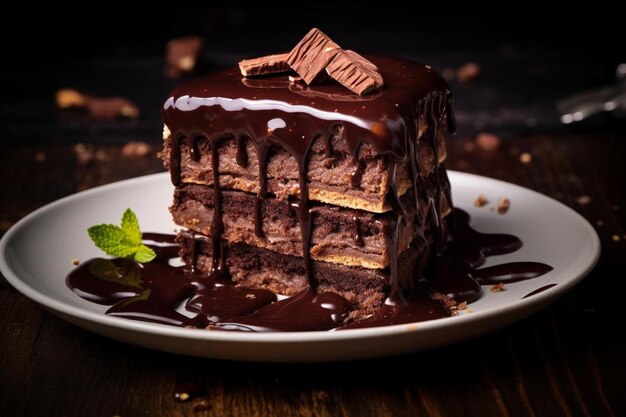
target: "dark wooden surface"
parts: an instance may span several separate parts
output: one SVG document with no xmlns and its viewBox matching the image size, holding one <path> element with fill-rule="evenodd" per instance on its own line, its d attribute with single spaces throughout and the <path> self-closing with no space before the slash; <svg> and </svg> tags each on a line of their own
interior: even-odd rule
<svg viewBox="0 0 626 417">
<path fill-rule="evenodd" d="M 268 364 L 229 362 L 172 355 L 120 343 L 77 328 L 48 313 L 13 289 L 4 279 L 0 279 L 0 414 L 8 416 L 222 416 L 266 415 L 295 416 L 585 416 L 626 416 L 626 367 L 623 316 L 623 293 L 616 285 L 626 277 L 625 194 L 626 166 L 623 162 L 626 136 L 606 133 L 579 136 L 520 136 L 507 139 L 498 151 L 467 150 L 471 140 L 460 136 L 449 141 L 449 168 L 500 178 L 544 193 L 576 209 L 595 226 L 602 240 L 602 257 L 596 268 L 583 282 L 554 305 L 525 320 L 494 333 L 467 342 L 430 351 L 386 359 L 328 364 Z M 153 152 L 146 158 L 123 157 L 120 145 L 95 145 L 96 160 L 85 166 L 78 164 L 73 144 L 7 142 L 0 144 L 1 193 L 0 226 L 3 232 L 22 216 L 51 201 L 85 188 L 163 170 L 155 155 L 159 142 L 153 143 Z M 176 403 L 173 397 L 175 384 L 193 381 L 207 387 L 207 395 L 188 403 Z M 521 163 L 518 156 L 525 151 L 532 155 L 531 163 Z M 590 201 L 583 205 L 580 196 L 588 196 Z"/>
</svg>

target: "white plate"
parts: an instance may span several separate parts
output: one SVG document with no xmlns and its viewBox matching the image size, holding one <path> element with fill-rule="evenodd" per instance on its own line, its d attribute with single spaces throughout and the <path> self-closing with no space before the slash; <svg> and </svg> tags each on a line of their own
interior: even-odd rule
<svg viewBox="0 0 626 417">
<path fill-rule="evenodd" d="M 129 206 L 137 213 L 143 231 L 171 233 L 175 227 L 168 211 L 173 191 L 168 174 L 156 174 L 107 185 L 73 195 L 50 204 L 25 217 L 7 232 L 0 242 L 0 271 L 16 289 L 62 319 L 94 332 L 122 341 L 158 350 L 212 358 L 260 361 L 323 361 L 371 358 L 422 350 L 453 343 L 493 331 L 530 315 L 557 299 L 585 276 L 596 263 L 600 250 L 599 240 L 592 226 L 573 210 L 541 194 L 501 181 L 463 173 L 450 172 L 454 203 L 470 213 L 473 226 L 480 231 L 510 233 L 522 238 L 524 245 L 521 250 L 511 254 L 489 258 L 487 265 L 516 261 L 533 261 L 546 263 L 554 267 L 553 271 L 536 279 L 506 285 L 506 291 L 495 293 L 486 290 L 481 299 L 471 305 L 472 313 L 424 322 L 402 325 L 331 332 L 262 333 L 224 332 L 180 328 L 135 321 L 104 315 L 106 308 L 81 299 L 66 287 L 64 279 L 72 267 L 71 260 L 75 258 L 82 260 L 102 255 L 91 242 L 85 230 L 91 225 L 106 222 L 117 224 L 123 211 Z M 502 196 L 511 199 L 511 207 L 505 215 L 500 215 L 486 207 L 474 208 L 473 202 L 479 194 L 485 194 L 493 204 Z M 527 293 L 549 284 L 557 285 L 536 295 L 522 299 Z"/>
</svg>

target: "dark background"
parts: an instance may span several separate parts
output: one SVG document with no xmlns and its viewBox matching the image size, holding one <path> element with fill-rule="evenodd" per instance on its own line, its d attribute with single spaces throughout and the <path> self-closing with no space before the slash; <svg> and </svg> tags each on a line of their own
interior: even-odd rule
<svg viewBox="0 0 626 417">
<path fill-rule="evenodd" d="M 576 210 L 592 224 L 601 239 L 602 256 L 591 274 L 554 304 L 531 317 L 483 337 L 421 353 L 357 362 L 321 364 L 265 364 L 230 362 L 188 357 L 127 345 L 81 329 L 51 315 L 16 290 L 0 275 L 0 415 L 23 416 L 161 416 L 233 416 L 256 415 L 305 416 L 573 416 L 625 416 L 626 335 L 618 324 L 623 314 L 623 293 L 616 283 L 625 276 L 626 208 L 626 128 L 617 114 L 604 114 L 579 124 L 561 125 L 555 109 L 556 100 L 585 89 L 615 83 L 615 67 L 626 60 L 622 15 L 596 1 L 553 12 L 529 2 L 502 2 L 487 10 L 442 4 L 439 11 L 424 3 L 416 3 L 417 15 L 390 1 L 373 7 L 318 2 L 308 8 L 293 3 L 275 8 L 209 5 L 208 0 L 203 7 L 164 8 L 154 5 L 136 12 L 116 3 L 88 2 L 82 7 L 67 8 L 58 3 L 47 4 L 53 12 L 25 2 L 2 14 L 0 53 L 0 235 L 25 215 L 50 202 L 85 189 L 165 170 L 155 154 L 160 148 L 162 124 L 158 110 L 171 88 L 203 73 L 233 65 L 242 58 L 290 49 L 312 26 L 318 26 L 342 46 L 363 53 L 390 53 L 430 64 L 438 71 L 476 61 L 481 69 L 481 77 L 470 83 L 452 82 L 460 130 L 447 144 L 447 168 L 496 178 L 536 190 Z M 137 104 L 142 112 L 138 120 L 104 121 L 54 109 L 55 91 L 67 86 L 98 96 L 124 96 Z M 163 77 L 165 44 L 170 38 L 201 34 L 206 40 L 199 70 L 177 81 Z M 173 400 L 176 385 L 192 381 L 208 389 L 206 395 L 185 404 Z M 475 138 L 480 131 L 497 133 L 502 139 L 499 149 L 483 150 Z M 125 154 L 126 143 L 137 140 L 148 142 L 151 151 L 141 157 Z"/>
<path fill-rule="evenodd" d="M 201 62 L 196 72 L 186 78 L 235 64 L 240 59 L 289 49 L 313 26 L 320 27 L 342 46 L 364 53 L 383 53 L 403 56 L 431 65 L 439 71 L 469 62 L 477 62 L 482 70 L 479 79 L 468 84 L 451 83 L 456 95 L 458 118 L 462 133 L 471 134 L 481 131 L 492 131 L 505 136 L 522 132 L 562 131 L 555 108 L 556 101 L 584 89 L 614 83 L 616 65 L 625 60 L 624 31 L 618 14 L 598 4 L 580 9 L 551 12 L 531 3 L 502 3 L 498 8 L 481 10 L 473 7 L 430 9 L 425 5 L 415 5 L 420 14 L 415 15 L 390 2 L 373 7 L 349 3 L 317 2 L 308 6 L 294 4 L 282 7 L 209 5 L 169 8 L 153 7 L 138 11 L 127 10 L 123 5 L 89 3 L 83 7 L 62 12 L 29 14 L 22 24 L 32 40 L 25 40 L 9 25 L 4 27 L 4 58 L 0 73 L 6 96 L 0 108 L 0 139 L 5 140 L 28 140 L 83 141 L 88 133 L 90 141 L 122 142 L 131 139 L 158 142 L 160 129 L 159 105 L 170 89 L 184 80 L 171 81 L 162 76 L 165 43 L 171 38 L 187 35 L 202 35 L 206 40 Z M 53 102 L 54 92 L 62 87 L 73 87 L 96 95 L 127 97 L 138 104 L 142 112 L 141 120 L 121 123 L 85 123 L 56 113 Z M 621 129 L 623 124 L 608 114 L 566 129 Z M 7 19 L 22 19 L 20 13 Z"/>
</svg>

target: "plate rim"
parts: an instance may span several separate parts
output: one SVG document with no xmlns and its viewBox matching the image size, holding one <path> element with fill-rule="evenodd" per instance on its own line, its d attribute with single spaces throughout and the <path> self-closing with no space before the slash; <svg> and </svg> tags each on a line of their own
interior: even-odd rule
<svg viewBox="0 0 626 417">
<path fill-rule="evenodd" d="M 501 180 L 474 174 L 451 170 L 447 170 L 449 176 L 463 178 L 476 181 L 485 181 L 531 193 L 538 197 L 548 200 L 573 217 L 588 233 L 591 251 L 584 267 L 565 281 L 531 297 L 521 299 L 503 306 L 492 307 L 478 312 L 420 322 L 359 329 L 349 329 L 338 331 L 276 332 L 265 333 L 208 331 L 204 329 L 181 328 L 159 324 L 130 320 L 87 310 L 79 306 L 69 305 L 43 293 L 25 283 L 9 265 L 8 255 L 11 241 L 33 220 L 58 207 L 86 197 L 90 195 L 108 191 L 134 183 L 159 180 L 163 177 L 170 176 L 168 172 L 156 173 L 113 182 L 69 195 L 49 203 L 35 210 L 18 221 L 0 238 L 0 270 L 8 283 L 25 296 L 48 310 L 71 316 L 94 323 L 126 331 L 131 331 L 167 337 L 220 342 L 246 342 L 280 344 L 344 341 L 354 339 L 362 339 L 383 338 L 401 332 L 426 332 L 435 328 L 450 328 L 490 319 L 496 316 L 513 313 L 523 310 L 535 311 L 543 305 L 550 303 L 566 293 L 583 279 L 595 266 L 599 260 L 601 249 L 600 239 L 595 229 L 584 217 L 568 206 L 550 197 L 525 187 Z M 76 311 L 80 311 L 80 315 L 75 315 Z"/>
</svg>

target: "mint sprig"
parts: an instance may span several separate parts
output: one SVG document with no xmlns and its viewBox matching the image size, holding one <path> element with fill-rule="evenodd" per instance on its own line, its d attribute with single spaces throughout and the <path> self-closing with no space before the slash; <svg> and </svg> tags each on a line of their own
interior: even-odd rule
<svg viewBox="0 0 626 417">
<path fill-rule="evenodd" d="M 107 224 L 94 225 L 88 229 L 88 233 L 95 245 L 109 255 L 124 258 L 131 258 L 138 262 L 143 263 L 149 262 L 156 257 L 155 252 L 150 248 L 142 243 L 142 235 L 136 214 L 129 208 L 123 214 L 121 222 L 121 227 L 115 225 Z"/>
</svg>

